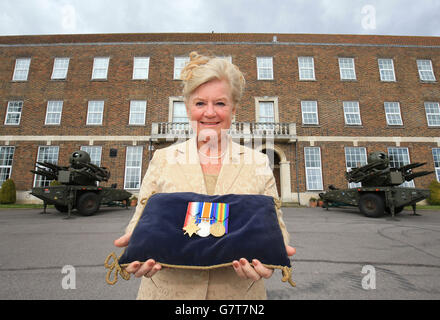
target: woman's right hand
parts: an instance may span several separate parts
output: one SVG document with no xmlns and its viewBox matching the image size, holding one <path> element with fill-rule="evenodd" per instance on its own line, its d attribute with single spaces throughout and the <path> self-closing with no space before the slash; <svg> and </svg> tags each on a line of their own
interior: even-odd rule
<svg viewBox="0 0 440 320">
<path fill-rule="evenodd" d="M 125 269 L 128 272 L 134 274 L 138 278 L 143 276 L 148 277 L 152 277 L 157 271 L 161 270 L 162 266 L 154 261 L 153 259 L 149 259 L 144 263 L 140 263 L 139 261 L 135 261 L 129 264 Z M 127 233 L 113 242 L 116 247 L 126 247 L 128 244 L 131 237 L 131 233 Z"/>
</svg>

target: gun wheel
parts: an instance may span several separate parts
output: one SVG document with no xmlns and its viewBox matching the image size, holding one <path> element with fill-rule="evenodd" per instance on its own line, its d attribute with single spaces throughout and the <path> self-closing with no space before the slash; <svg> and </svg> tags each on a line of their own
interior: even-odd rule
<svg viewBox="0 0 440 320">
<path fill-rule="evenodd" d="M 359 203 L 359 208 L 361 212 L 362 213 L 366 216 L 375 218 L 380 217 L 384 215 L 385 206 L 383 197 L 381 195 L 374 193 L 368 193 L 361 195 Z"/>
<path fill-rule="evenodd" d="M 100 204 L 100 196 L 93 192 L 87 192 L 80 195 L 77 201 L 77 205 L 76 206 L 77 210 L 81 215 L 86 216 L 90 216 L 94 214 L 95 212 L 99 210 Z"/>
</svg>

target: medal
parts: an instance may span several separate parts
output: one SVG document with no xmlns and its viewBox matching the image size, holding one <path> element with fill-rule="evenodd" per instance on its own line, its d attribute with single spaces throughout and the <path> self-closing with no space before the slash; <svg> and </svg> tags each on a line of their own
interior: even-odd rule
<svg viewBox="0 0 440 320">
<path fill-rule="evenodd" d="M 225 233 L 225 228 L 223 225 L 223 223 L 218 221 L 218 222 L 215 223 L 211 225 L 210 229 L 210 233 L 214 236 L 216 237 L 220 237 L 224 235 Z"/>
<path fill-rule="evenodd" d="M 188 205 L 184 225 L 183 227 L 184 233 L 191 237 L 194 233 L 201 237 L 206 237 L 211 234 L 215 237 L 220 237 L 228 233 L 228 225 L 227 221 L 229 216 L 229 204 L 225 203 L 195 202 L 189 202 Z"/>
</svg>

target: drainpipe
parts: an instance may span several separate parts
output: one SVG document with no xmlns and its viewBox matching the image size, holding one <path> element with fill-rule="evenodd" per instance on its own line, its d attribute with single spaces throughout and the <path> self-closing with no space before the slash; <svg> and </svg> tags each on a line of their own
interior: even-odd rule
<svg viewBox="0 0 440 320">
<path fill-rule="evenodd" d="M 295 158 L 296 180 L 297 192 L 298 204 L 300 204 L 299 184 L 298 167 L 298 139 L 295 139 Z"/>
</svg>

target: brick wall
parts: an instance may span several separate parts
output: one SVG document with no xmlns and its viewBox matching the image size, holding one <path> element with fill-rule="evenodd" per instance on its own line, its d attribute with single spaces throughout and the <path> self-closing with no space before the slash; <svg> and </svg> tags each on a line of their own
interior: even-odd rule
<svg viewBox="0 0 440 320">
<path fill-rule="evenodd" d="M 181 96 L 181 82 L 173 79 L 174 56 L 186 56 L 192 51 L 221 56 L 231 56 L 233 62 L 244 72 L 247 83 L 246 91 L 235 121 L 255 121 L 255 97 L 278 97 L 280 122 L 296 123 L 298 137 L 344 136 L 350 137 L 440 137 L 440 128 L 427 126 L 424 101 L 440 101 L 439 79 L 440 75 L 440 37 L 407 37 L 320 35 L 277 35 L 277 42 L 273 42 L 273 34 L 148 34 L 143 35 L 83 35 L 0 37 L 0 135 L 15 137 L 8 144 L 16 146 L 12 175 L 19 190 L 29 190 L 34 177 L 28 172 L 34 167 L 38 145 L 45 145 L 47 141 L 21 142 L 19 136 L 149 136 L 152 122 L 168 121 L 169 97 Z M 321 150 L 324 187 L 331 184 L 341 187 L 347 185 L 343 175 L 345 169 L 344 146 L 354 146 L 352 141 L 336 142 L 314 142 Z M 133 145 L 132 141 L 102 141 L 95 141 L 93 145 L 103 145 L 101 165 L 110 167 L 113 183 L 123 186 L 126 146 Z M 295 159 L 295 144 L 279 144 L 290 164 L 292 192 L 296 192 L 298 183 L 301 192 L 305 192 L 304 146 L 310 146 L 309 141 L 298 142 L 298 159 Z M 403 143 L 399 146 L 408 146 L 411 161 L 427 161 L 426 170 L 433 170 L 432 147 L 438 147 L 437 143 Z M 130 100 L 147 100 L 146 126 L 128 125 Z M 316 100 L 318 105 L 319 126 L 302 125 L 300 100 Z M 359 101 L 362 126 L 345 126 L 342 103 L 349 100 Z M 314 56 L 316 81 L 299 81 L 297 60 L 298 56 Z M 399 101 L 404 126 L 391 127 L 386 124 L 383 101 Z M 89 100 L 104 100 L 103 126 L 86 125 L 87 109 Z M 20 99 L 24 102 L 20 125 L 16 126 L 4 126 L 7 102 Z M 48 100 L 64 100 L 61 125 L 44 125 Z M 273 57 L 274 80 L 257 80 L 256 59 L 259 55 Z M 149 80 L 132 80 L 134 56 L 150 56 Z M 93 57 L 110 57 L 107 81 L 91 80 Z M 28 80 L 23 82 L 12 82 L 16 57 L 31 57 L 31 63 Z M 355 62 L 356 81 L 340 81 L 338 57 L 353 57 Z M 379 76 L 377 58 L 392 58 L 397 82 L 381 82 Z M 437 82 L 424 83 L 419 80 L 416 59 L 431 59 Z M 51 80 L 54 57 L 70 57 L 67 80 Z M 70 141 L 51 141 L 51 145 L 60 145 L 59 163 L 67 163 L 68 155 L 81 145 L 88 145 L 87 141 L 76 142 Z M 396 144 L 373 142 L 358 144 L 367 148 L 367 152 L 383 150 Z M 416 186 L 426 186 L 434 177 L 430 176 L 417 179 Z M 111 147 L 119 148 L 118 158 L 114 159 L 107 157 Z M 136 144 L 148 146 L 147 140 Z M 142 175 L 148 165 L 144 162 Z M 144 148 L 145 159 L 149 151 Z M 157 144 L 156 149 L 166 145 Z"/>
</svg>

